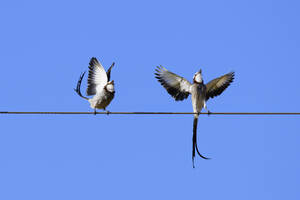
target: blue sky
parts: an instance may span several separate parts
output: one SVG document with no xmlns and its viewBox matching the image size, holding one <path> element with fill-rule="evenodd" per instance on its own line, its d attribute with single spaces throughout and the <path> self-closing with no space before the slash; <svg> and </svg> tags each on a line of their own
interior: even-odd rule
<svg viewBox="0 0 300 200">
<path fill-rule="evenodd" d="M 1 111 L 92 111 L 87 102 L 77 96 L 73 90 L 81 72 L 87 70 L 89 59 L 96 56 L 107 69 L 113 61 L 117 63 L 111 73 L 116 85 L 116 97 L 107 109 L 111 111 L 170 111 L 187 112 L 192 111 L 191 100 L 176 103 L 154 78 L 154 68 L 160 64 L 191 81 L 193 74 L 201 68 L 206 82 L 232 70 L 236 72 L 236 80 L 222 95 L 209 101 L 208 108 L 213 112 L 299 112 L 300 33 L 299 22 L 300 2 L 295 0 L 279 1 L 272 0 L 182 1 L 52 1 L 0 1 L 0 21 Z M 200 116 L 198 127 L 199 146 L 203 154 L 213 159 L 209 160 L 196 159 L 196 169 L 192 168 L 191 154 L 193 116 L 169 116 L 153 115 L 149 116 L 101 115 L 63 115 L 1 115 L 0 120 L 1 125 L 0 142 L 0 199 L 200 199 L 300 199 L 299 185 L 300 179 L 299 116 Z"/>
</svg>

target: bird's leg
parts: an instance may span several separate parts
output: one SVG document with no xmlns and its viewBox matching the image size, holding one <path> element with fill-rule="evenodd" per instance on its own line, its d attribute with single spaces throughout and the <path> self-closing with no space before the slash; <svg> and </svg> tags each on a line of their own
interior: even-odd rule
<svg viewBox="0 0 300 200">
<path fill-rule="evenodd" d="M 206 102 L 204 100 L 204 108 L 207 112 L 209 116 L 211 113 L 207 108 Z"/>
<path fill-rule="evenodd" d="M 104 110 L 105 112 L 106 110 L 106 114 L 109 115 L 111 113 L 107 110 L 106 109 L 105 107 Z"/>
<path fill-rule="evenodd" d="M 97 114 L 96 107 L 94 110 L 94 115 L 96 115 Z"/>
</svg>

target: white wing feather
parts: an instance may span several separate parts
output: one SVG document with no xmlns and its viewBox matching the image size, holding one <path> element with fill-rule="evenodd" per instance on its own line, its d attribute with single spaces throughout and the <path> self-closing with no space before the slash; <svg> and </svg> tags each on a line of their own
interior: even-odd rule
<svg viewBox="0 0 300 200">
<path fill-rule="evenodd" d="M 191 83 L 184 78 L 174 73 L 169 71 L 163 67 L 161 66 L 159 67 L 157 67 L 155 75 L 156 75 L 156 77 L 161 84 L 173 98 L 175 98 L 176 101 L 186 99 L 189 95 L 190 93 Z"/>
<path fill-rule="evenodd" d="M 89 69 L 88 81 L 88 85 L 87 92 L 86 90 L 87 95 L 94 95 L 97 93 L 101 92 L 106 84 L 107 84 L 108 79 L 107 74 L 103 66 L 99 63 L 97 59 L 93 57 L 90 62 Z"/>
</svg>

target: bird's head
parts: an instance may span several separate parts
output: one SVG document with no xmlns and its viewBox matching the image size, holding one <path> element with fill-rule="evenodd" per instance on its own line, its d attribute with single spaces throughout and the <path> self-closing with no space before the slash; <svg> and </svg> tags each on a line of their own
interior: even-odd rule
<svg viewBox="0 0 300 200">
<path fill-rule="evenodd" d="M 202 70 L 200 69 L 199 71 L 194 74 L 193 81 L 195 83 L 203 83 L 202 74 Z"/>
<path fill-rule="evenodd" d="M 106 85 L 105 88 L 107 91 L 112 93 L 115 92 L 114 87 L 114 80 L 111 80 L 113 81 L 109 81 Z"/>
</svg>

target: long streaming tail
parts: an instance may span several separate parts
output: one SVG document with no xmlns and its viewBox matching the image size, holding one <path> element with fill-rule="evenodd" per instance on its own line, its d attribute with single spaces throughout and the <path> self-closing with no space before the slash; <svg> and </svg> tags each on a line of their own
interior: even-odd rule
<svg viewBox="0 0 300 200">
<path fill-rule="evenodd" d="M 83 72 L 80 76 L 78 81 L 77 84 L 76 89 L 74 89 L 77 94 L 81 97 L 87 100 L 90 100 L 86 97 L 84 97 L 81 93 L 81 89 L 80 91 L 81 85 L 81 83 L 84 76 L 86 72 Z"/>
<path fill-rule="evenodd" d="M 194 164 L 194 160 L 196 152 L 197 150 L 197 153 L 201 158 L 206 159 L 211 159 L 209 158 L 208 158 L 202 155 L 199 151 L 197 144 L 197 129 L 198 119 L 199 115 L 195 115 L 194 117 L 193 126 L 193 139 L 192 137 L 193 145 L 192 156 L 193 168 L 195 168 Z"/>
</svg>

